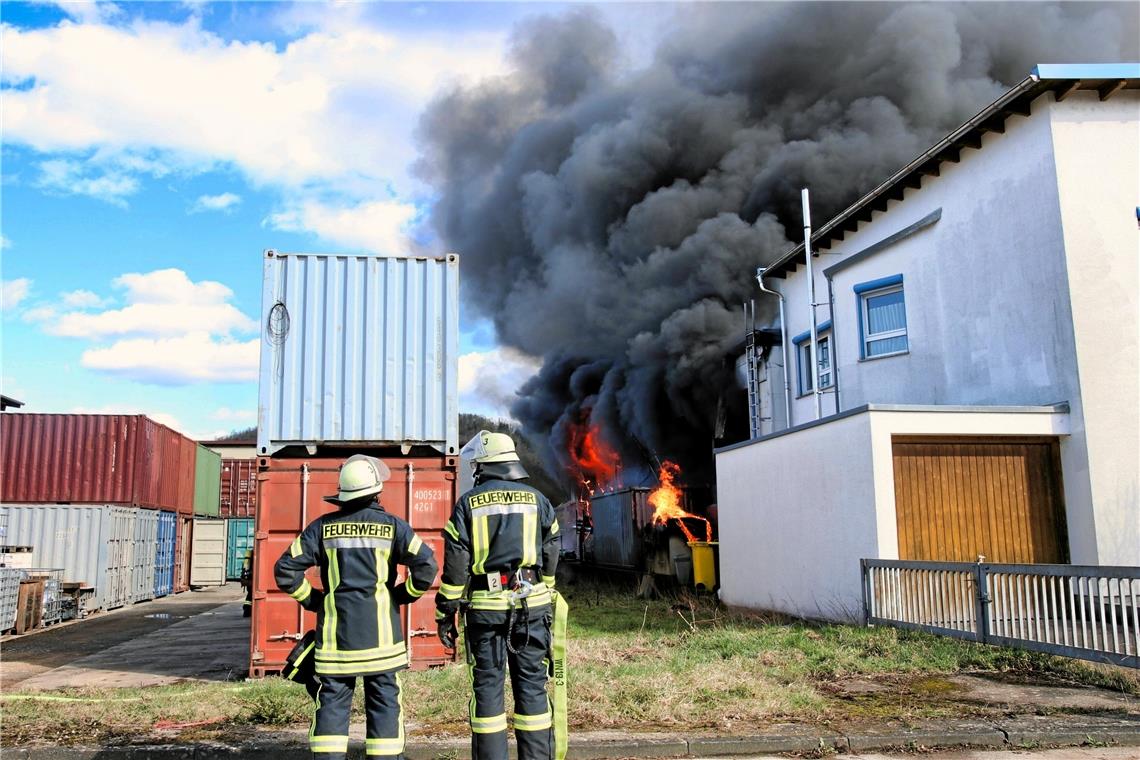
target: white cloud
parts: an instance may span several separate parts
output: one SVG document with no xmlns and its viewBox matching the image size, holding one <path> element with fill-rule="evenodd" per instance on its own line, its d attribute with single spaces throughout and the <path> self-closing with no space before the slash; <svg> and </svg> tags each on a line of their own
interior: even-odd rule
<svg viewBox="0 0 1140 760">
<path fill-rule="evenodd" d="M 241 203 L 241 196 L 230 192 L 226 192 L 216 195 L 200 195 L 190 209 L 190 213 L 196 213 L 208 211 L 215 211 L 228 212 L 235 206 Z"/>
<path fill-rule="evenodd" d="M 212 413 L 211 418 L 219 421 L 241 423 L 255 423 L 257 419 L 257 409 L 232 409 L 228 407 L 220 407 Z"/>
<path fill-rule="evenodd" d="M 12 247 L 12 243 L 10 239 L 4 235 L 0 233 L 0 250 L 8 249 Z"/>
<path fill-rule="evenodd" d="M 64 159 L 54 159 L 39 164 L 40 175 L 35 184 L 40 188 L 52 192 L 63 194 L 86 195 L 121 207 L 126 206 L 125 197 L 135 194 L 140 185 L 136 178 L 117 169 L 102 170 L 96 164 Z"/>
<path fill-rule="evenodd" d="M 107 305 L 111 299 L 102 298 L 93 292 L 88 290 L 81 289 L 61 294 L 60 298 L 62 305 L 66 308 L 84 309 L 85 308 L 98 308 Z"/>
<path fill-rule="evenodd" d="M 94 313 L 75 311 L 63 314 L 46 328 L 49 333 L 60 336 L 96 339 L 118 336 L 172 337 L 186 334 L 192 331 L 203 331 L 209 334 L 229 334 L 233 332 L 247 332 L 256 328 L 256 323 L 227 301 L 234 295 L 226 285 L 212 281 L 192 282 L 182 270 L 172 268 L 148 273 L 125 274 L 114 281 L 114 285 L 125 290 L 125 299 L 128 305 L 123 308 Z"/>
<path fill-rule="evenodd" d="M 176 337 L 127 339 L 118 341 L 106 348 L 89 349 L 82 354 L 81 365 L 90 369 L 143 382 L 164 385 L 173 385 L 200 382 L 249 382 L 257 379 L 260 340 L 238 341 L 225 338 L 215 338 L 203 330 Z"/>
<path fill-rule="evenodd" d="M 416 218 L 417 210 L 413 204 L 392 200 L 367 202 L 352 206 L 333 206 L 314 201 L 304 202 L 289 209 L 272 215 L 265 221 L 275 229 L 294 232 L 310 230 L 329 242 L 353 249 L 388 254 L 408 254 L 410 246 L 408 235 L 409 226 Z"/>
<path fill-rule="evenodd" d="M 88 23 L 65 22 L 50 28 L 26 29 L 6 26 L 1 61 L 4 82 L 24 85 L 3 90 L 5 141 L 48 153 L 157 151 L 176 155 L 188 162 L 231 162 L 256 182 L 296 186 L 351 177 L 375 182 L 404 181 L 414 150 L 412 135 L 418 112 L 438 87 L 449 81 L 482 77 L 502 70 L 504 35 L 464 31 L 428 36 L 401 36 L 365 27 L 329 26 L 311 32 L 278 50 L 272 43 L 227 41 L 203 29 L 194 17 L 180 24 L 139 19 L 111 26 L 88 17 Z M 85 188 L 119 200 L 129 192 L 123 179 L 112 176 Z M 69 176 L 68 166 L 56 166 L 54 172 Z"/>
<path fill-rule="evenodd" d="M 113 285 L 122 291 L 126 306 L 100 311 L 87 311 L 110 301 L 84 289 L 61 294 L 60 306 L 45 304 L 23 313 L 24 320 L 40 322 L 48 334 L 87 340 L 93 344 L 81 354 L 82 367 L 141 382 L 167 385 L 216 382 L 247 382 L 257 379 L 259 340 L 248 336 L 257 332 L 257 323 L 230 303 L 234 293 L 225 285 L 211 281 L 193 281 L 181 270 L 172 268 L 145 273 L 127 273 L 113 280 Z"/>
<path fill-rule="evenodd" d="M 14 311 L 28 295 L 33 281 L 28 278 L 18 278 L 10 280 L 3 280 L 0 286 L 0 310 L 7 312 Z"/>
<path fill-rule="evenodd" d="M 493 417 L 510 418 L 510 408 L 521 385 L 539 370 L 541 361 L 508 347 L 500 347 L 483 352 L 470 352 L 459 357 L 458 368 L 460 411 L 468 413 L 477 413 Z"/>
</svg>

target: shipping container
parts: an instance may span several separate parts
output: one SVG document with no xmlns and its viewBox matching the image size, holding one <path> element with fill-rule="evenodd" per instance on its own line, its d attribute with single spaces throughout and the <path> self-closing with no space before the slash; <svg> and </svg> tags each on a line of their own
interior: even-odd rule
<svg viewBox="0 0 1140 760">
<path fill-rule="evenodd" d="M 195 517 L 191 544 L 190 587 L 223 586 L 226 581 L 226 522 L 218 518 Z"/>
<path fill-rule="evenodd" d="M 591 498 L 589 510 L 592 526 L 589 540 L 580 547 L 587 560 L 601 566 L 632 569 L 646 569 L 647 551 L 654 542 L 646 542 L 645 529 L 653 524 L 654 509 L 647 499 L 652 489 L 635 487 L 597 495 Z M 703 488 L 686 489 L 682 490 L 681 508 L 699 515 L 703 511 L 708 498 Z"/>
<path fill-rule="evenodd" d="M 256 503 L 257 464 L 255 459 L 222 458 L 219 513 L 223 518 L 253 517 Z"/>
<path fill-rule="evenodd" d="M 226 522 L 227 528 L 227 547 L 226 576 L 227 580 L 240 580 L 247 552 L 253 547 L 254 525 L 254 518 L 227 518 Z"/>
<path fill-rule="evenodd" d="M 23 414 L 6 413 L 0 426 L 0 461 L 2 468 L 0 503 L 60 503 L 134 506 L 190 512 L 193 505 L 193 475 L 185 470 L 194 466 L 194 443 L 178 433 L 140 415 Z"/>
<path fill-rule="evenodd" d="M 304 611 L 291 597 L 277 589 L 273 574 L 274 564 L 304 527 L 318 517 L 335 509 L 322 499 L 337 492 L 338 471 L 345 458 L 315 458 L 300 460 L 262 458 L 259 462 L 258 506 L 256 512 L 251 639 L 251 675 L 257 677 L 279 672 L 298 635 L 315 627 L 315 614 Z M 443 529 L 449 519 L 456 496 L 456 457 L 450 457 L 384 458 L 392 473 L 379 499 L 385 510 L 408 521 L 434 553 L 438 563 L 443 563 Z M 413 669 L 451 662 L 455 655 L 443 647 L 437 637 L 433 606 L 438 582 L 416 603 L 403 609 L 405 638 L 409 645 Z M 320 587 L 319 575 L 314 568 L 309 574 L 310 581 Z"/>
<path fill-rule="evenodd" d="M 177 521 L 178 517 L 175 512 L 163 511 L 157 513 L 158 520 L 155 559 L 154 597 L 158 598 L 173 594 L 176 556 Z"/>
<path fill-rule="evenodd" d="M 221 476 L 221 456 L 198 443 L 197 448 L 194 484 L 193 511 L 196 516 L 219 517 L 220 482 Z"/>
<path fill-rule="evenodd" d="M 174 592 L 181 593 L 189 590 L 192 549 L 191 545 L 193 533 L 193 518 L 179 514 L 177 520 Z"/>
<path fill-rule="evenodd" d="M 134 601 L 133 584 L 136 531 L 139 513 L 154 514 L 150 511 L 114 506 L 48 505 L 5 505 L 0 508 L 7 515 L 10 537 L 32 547 L 32 563 L 38 567 L 62 568 L 64 582 L 82 584 L 95 589 L 84 612 L 120 607 Z M 153 540 L 145 550 L 154 553 Z"/>
<path fill-rule="evenodd" d="M 159 510 L 137 510 L 134 515 L 135 519 L 131 583 L 131 602 L 137 602 L 154 599 L 158 530 Z"/>
<path fill-rule="evenodd" d="M 312 452 L 329 448 L 408 450 L 422 446 L 446 455 L 456 454 L 458 433 L 458 256 L 429 257 L 280 253 L 270 250 L 265 253 L 263 274 L 262 339 L 259 388 L 258 452 L 271 456 L 286 448 Z"/>
</svg>

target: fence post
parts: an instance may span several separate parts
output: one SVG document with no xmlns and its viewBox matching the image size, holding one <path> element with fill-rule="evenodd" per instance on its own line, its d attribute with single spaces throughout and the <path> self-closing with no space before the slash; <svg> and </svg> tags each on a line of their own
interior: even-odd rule
<svg viewBox="0 0 1140 760">
<path fill-rule="evenodd" d="M 988 585 L 984 563 L 985 557 L 979 554 L 975 567 L 976 611 L 977 628 L 976 633 L 977 641 L 988 644 L 990 636 L 988 613 L 989 606 L 991 601 L 988 592 Z"/>
<path fill-rule="evenodd" d="M 861 580 L 861 585 L 863 608 L 863 626 L 870 626 L 870 596 L 869 585 L 870 581 L 866 558 L 860 558 Z"/>
</svg>

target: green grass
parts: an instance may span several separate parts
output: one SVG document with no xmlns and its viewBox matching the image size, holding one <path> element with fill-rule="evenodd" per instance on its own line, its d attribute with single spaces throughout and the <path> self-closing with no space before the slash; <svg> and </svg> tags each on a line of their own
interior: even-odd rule
<svg viewBox="0 0 1140 760">
<path fill-rule="evenodd" d="M 985 714 L 986 707 L 963 700 L 945 676 L 961 672 L 1005 673 L 1028 679 L 1057 678 L 1139 694 L 1140 682 L 1132 672 L 1094 667 L 1075 661 L 892 629 L 813 624 L 784 618 L 729 614 L 704 600 L 688 597 L 644 603 L 624 589 L 581 584 L 564 590 L 572 610 L 569 655 L 571 723 L 576 730 L 695 728 L 721 732 L 755 732 L 774 722 L 911 720 Z M 5 747 L 31 743 L 85 744 L 139 738 L 160 731 L 164 721 L 176 724 L 162 735 L 188 739 L 308 724 L 311 704 L 301 686 L 273 678 L 241 683 L 191 683 L 142 689 L 88 689 L 53 692 L 48 701 L 35 694 L 5 694 L 0 741 Z M 459 664 L 442 669 L 403 674 L 410 734 L 465 734 L 468 692 L 466 667 Z M 836 686 L 854 679 L 888 687 L 854 697 Z M 361 711 L 361 693 L 357 691 L 356 713 Z"/>
</svg>

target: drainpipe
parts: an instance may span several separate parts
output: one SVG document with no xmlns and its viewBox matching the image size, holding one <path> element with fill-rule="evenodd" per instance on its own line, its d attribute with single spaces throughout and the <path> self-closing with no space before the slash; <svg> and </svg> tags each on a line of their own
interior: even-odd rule
<svg viewBox="0 0 1140 760">
<path fill-rule="evenodd" d="M 763 279 L 766 267 L 758 267 L 756 277 L 761 292 L 774 295 L 778 298 L 779 317 L 781 336 L 781 346 L 783 366 L 784 399 L 786 428 L 793 427 L 791 412 L 791 394 L 788 371 L 788 342 L 785 315 L 785 299 L 780 291 L 768 289 L 764 284 Z"/>
<path fill-rule="evenodd" d="M 833 387 L 835 400 L 835 413 L 837 414 L 841 411 L 839 370 L 837 322 L 832 278 L 825 269 L 824 273 L 827 280 L 829 309 L 829 318 L 831 322 L 831 355 Z"/>
<path fill-rule="evenodd" d="M 822 396 L 820 386 L 818 355 L 818 337 L 816 317 L 815 285 L 812 261 L 809 192 L 807 188 L 802 188 L 801 193 L 801 199 L 803 222 L 804 243 L 809 303 L 810 335 L 809 355 L 813 382 L 813 393 L 816 421 L 822 417 Z"/>
</svg>

